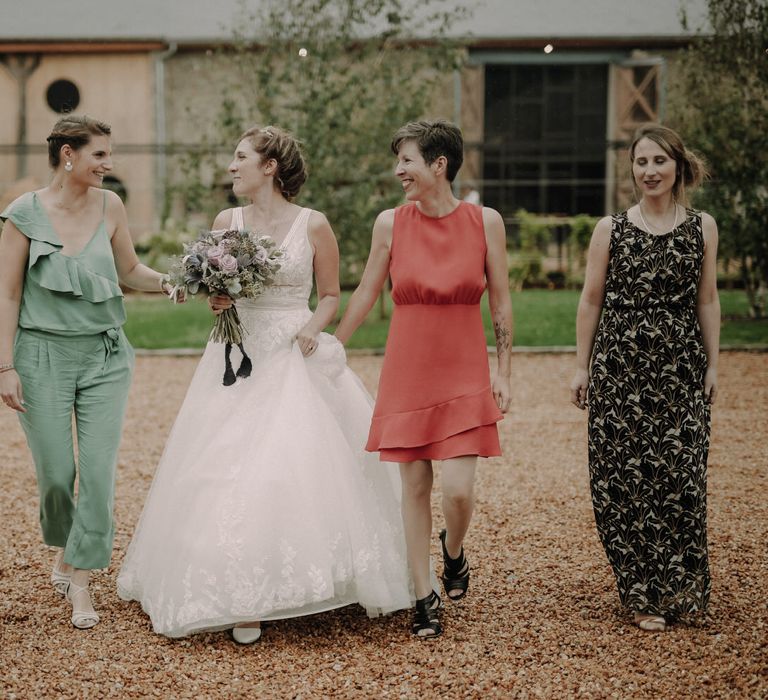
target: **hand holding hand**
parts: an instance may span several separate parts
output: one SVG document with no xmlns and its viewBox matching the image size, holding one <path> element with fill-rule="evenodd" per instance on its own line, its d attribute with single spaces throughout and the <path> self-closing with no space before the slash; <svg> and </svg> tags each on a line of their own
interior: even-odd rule
<svg viewBox="0 0 768 700">
<path fill-rule="evenodd" d="M 318 346 L 317 335 L 306 327 L 303 327 L 296 336 L 296 341 L 303 355 L 307 357 L 313 354 L 316 350 Z"/>
<path fill-rule="evenodd" d="M 24 414 L 25 412 L 22 389 L 19 377 L 15 370 L 11 369 L 0 373 L 0 396 L 5 405 Z"/>
<path fill-rule="evenodd" d="M 511 395 L 510 378 L 497 375 L 493 378 L 492 385 L 492 392 L 498 406 L 502 413 L 508 412 L 511 400 Z"/>
<path fill-rule="evenodd" d="M 709 367 L 706 371 L 704 379 L 704 391 L 705 401 L 711 405 L 715 403 L 716 397 L 718 392 L 717 381 L 717 369 Z"/>
<path fill-rule="evenodd" d="M 207 297 L 209 306 L 215 315 L 220 315 L 223 311 L 232 307 L 234 303 L 233 299 L 227 295 L 219 294 Z"/>
<path fill-rule="evenodd" d="M 172 302 L 178 304 L 186 302 L 186 291 L 183 287 L 175 288 L 169 284 L 169 289 L 164 288 L 163 290 L 171 300 Z"/>
<path fill-rule="evenodd" d="M 175 287 L 170 281 L 168 275 L 161 275 L 159 283 L 160 291 L 168 297 L 174 303 L 183 303 L 186 299 L 186 290 L 182 287 Z"/>
<path fill-rule="evenodd" d="M 587 391 L 589 378 L 588 372 L 583 369 L 577 369 L 571 382 L 570 387 L 570 400 L 575 406 L 583 410 L 586 408 Z"/>
</svg>

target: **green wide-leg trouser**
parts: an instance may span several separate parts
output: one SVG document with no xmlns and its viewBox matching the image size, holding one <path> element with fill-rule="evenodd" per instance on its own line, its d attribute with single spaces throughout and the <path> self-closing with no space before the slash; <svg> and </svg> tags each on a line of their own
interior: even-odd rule
<svg viewBox="0 0 768 700">
<path fill-rule="evenodd" d="M 20 329 L 15 342 L 14 362 L 21 380 L 26 412 L 19 414 L 35 464 L 40 498 L 40 521 L 44 540 L 49 546 L 64 547 L 64 562 L 80 569 L 106 568 L 110 562 L 114 532 L 113 507 L 117 455 L 134 362 L 134 353 L 122 330 L 116 327 L 96 335 L 71 337 Z M 75 464 L 72 423 L 73 410 L 77 435 L 78 469 Z M 76 473 L 79 473 L 77 500 L 74 492 Z"/>
</svg>

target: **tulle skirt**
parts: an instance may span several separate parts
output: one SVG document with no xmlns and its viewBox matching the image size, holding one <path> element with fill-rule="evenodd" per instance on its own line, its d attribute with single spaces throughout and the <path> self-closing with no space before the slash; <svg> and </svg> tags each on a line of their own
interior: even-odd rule
<svg viewBox="0 0 768 700">
<path fill-rule="evenodd" d="M 358 378 L 346 365 L 343 348 L 334 337 L 321 333 L 319 349 L 306 359 L 291 339 L 308 317 L 306 308 L 292 323 L 253 311 L 248 322 L 255 331 L 245 347 L 253 362 L 252 376 L 223 387 L 223 345 L 208 343 L 169 438 L 117 581 L 120 597 L 139 601 L 158 633 L 175 638 L 204 630 L 222 629 L 243 621 L 278 619 L 314 613 L 354 603 L 362 605 L 371 617 L 412 605 L 399 501 L 400 479 L 395 465 L 382 463 L 364 451 L 372 410 L 372 400 Z M 234 350 L 231 357 L 236 370 L 240 351 Z"/>
</svg>

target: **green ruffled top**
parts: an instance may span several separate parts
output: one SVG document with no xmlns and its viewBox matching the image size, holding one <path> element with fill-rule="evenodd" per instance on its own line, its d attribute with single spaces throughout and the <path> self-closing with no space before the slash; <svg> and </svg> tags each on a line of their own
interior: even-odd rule
<svg viewBox="0 0 768 700">
<path fill-rule="evenodd" d="M 103 218 L 91 238 L 77 255 L 70 256 L 60 253 L 63 246 L 35 192 L 29 192 L 17 199 L 0 214 L 2 221 L 10 220 L 31 242 L 21 301 L 18 326 L 25 329 L 43 331 L 66 336 L 94 335 L 123 325 L 126 319 L 123 294 L 120 288 L 110 239 Z"/>
</svg>

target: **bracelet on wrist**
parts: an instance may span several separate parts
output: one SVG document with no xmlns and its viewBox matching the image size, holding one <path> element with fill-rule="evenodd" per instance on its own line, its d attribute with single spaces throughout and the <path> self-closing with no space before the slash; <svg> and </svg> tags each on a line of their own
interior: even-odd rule
<svg viewBox="0 0 768 700">
<path fill-rule="evenodd" d="M 0 364 L 0 373 L 6 372 L 15 369 L 13 363 L 7 363 L 3 364 Z"/>
</svg>

